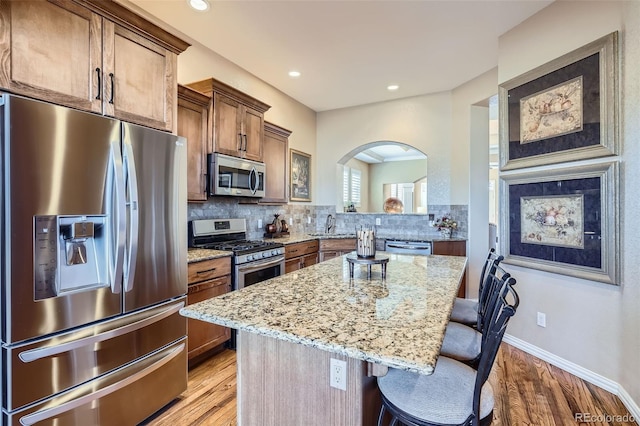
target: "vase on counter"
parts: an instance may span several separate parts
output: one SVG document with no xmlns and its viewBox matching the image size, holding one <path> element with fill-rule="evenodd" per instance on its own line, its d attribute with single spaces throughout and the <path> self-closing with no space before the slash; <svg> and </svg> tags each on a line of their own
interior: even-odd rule
<svg viewBox="0 0 640 426">
<path fill-rule="evenodd" d="M 375 230 L 371 227 L 361 226 L 356 228 L 356 252 L 358 257 L 365 258 L 370 258 L 375 257 L 376 252 L 375 241 Z"/>
<path fill-rule="evenodd" d="M 450 239 L 452 235 L 452 229 L 450 228 L 442 228 L 440 231 L 442 239 Z"/>
</svg>

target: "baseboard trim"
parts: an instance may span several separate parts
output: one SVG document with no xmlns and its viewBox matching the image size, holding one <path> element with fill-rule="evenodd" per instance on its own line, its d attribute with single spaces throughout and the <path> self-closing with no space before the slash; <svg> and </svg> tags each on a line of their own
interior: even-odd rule
<svg viewBox="0 0 640 426">
<path fill-rule="evenodd" d="M 523 351 L 555 366 L 576 376 L 609 392 L 619 397 L 621 401 L 635 419 L 640 419 L 640 407 L 631 397 L 622 386 L 618 383 L 578 365 L 553 354 L 516 337 L 506 334 L 505 333 L 503 341 Z"/>
</svg>

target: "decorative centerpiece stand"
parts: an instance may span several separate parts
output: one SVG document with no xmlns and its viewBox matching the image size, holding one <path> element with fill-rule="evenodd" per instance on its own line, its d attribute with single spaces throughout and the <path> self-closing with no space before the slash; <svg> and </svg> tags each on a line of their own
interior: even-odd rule
<svg viewBox="0 0 640 426">
<path fill-rule="evenodd" d="M 358 256 L 356 252 L 352 252 L 348 254 L 347 253 L 346 258 L 349 264 L 350 278 L 354 278 L 354 264 L 363 264 L 367 265 L 367 278 L 371 280 L 371 265 L 377 264 L 381 264 L 381 275 L 382 279 L 386 279 L 386 268 L 389 261 L 389 256 L 377 254 L 371 257 L 364 257 Z"/>
</svg>

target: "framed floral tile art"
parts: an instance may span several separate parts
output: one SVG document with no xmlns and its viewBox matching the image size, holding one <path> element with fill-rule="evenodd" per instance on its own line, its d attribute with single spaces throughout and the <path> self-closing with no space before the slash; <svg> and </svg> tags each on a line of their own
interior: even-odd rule
<svg viewBox="0 0 640 426">
<path fill-rule="evenodd" d="M 618 154 L 619 91 L 618 86 L 618 36 L 615 32 L 500 85 L 499 90 L 500 142 L 500 170 L 508 170 Z"/>
<path fill-rule="evenodd" d="M 575 166 L 557 166 L 543 170 L 534 169 L 501 175 L 500 184 L 502 213 L 500 223 L 501 252 L 505 257 L 505 263 L 617 285 L 620 283 L 619 247 L 619 201 L 618 196 L 619 174 L 617 161 L 607 161 L 599 163 Z"/>
</svg>

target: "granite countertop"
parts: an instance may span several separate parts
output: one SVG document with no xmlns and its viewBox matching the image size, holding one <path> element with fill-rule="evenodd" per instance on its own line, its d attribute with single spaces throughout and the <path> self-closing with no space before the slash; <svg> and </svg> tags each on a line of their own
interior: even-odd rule
<svg viewBox="0 0 640 426">
<path fill-rule="evenodd" d="M 444 332 L 467 261 L 467 257 L 449 256 L 413 256 L 390 254 L 386 280 L 381 280 L 381 268 L 376 265 L 372 269 L 372 280 L 367 280 L 367 265 L 356 265 L 354 279 L 350 279 L 348 263 L 344 256 L 324 262 L 208 300 L 185 307 L 180 311 L 184 316 L 313 347 L 366 361 L 425 374 L 432 374 L 441 346 Z"/>
<path fill-rule="evenodd" d="M 203 261 L 217 258 L 230 256 L 233 254 L 231 251 L 227 251 L 208 249 L 201 249 L 189 248 L 187 252 L 187 259 L 188 263 Z"/>
<path fill-rule="evenodd" d="M 263 240 L 279 242 L 285 245 L 293 244 L 305 241 L 327 239 L 343 239 L 356 238 L 355 233 L 351 234 L 347 233 L 340 233 L 330 234 L 316 233 L 308 234 L 301 233 L 297 234 L 290 234 L 289 236 L 273 238 L 264 237 Z M 466 241 L 466 238 L 457 238 L 455 237 L 447 239 L 440 238 L 440 235 L 426 235 L 422 237 L 411 236 L 405 237 L 383 235 L 376 235 L 376 239 L 383 240 L 416 241 Z"/>
</svg>

